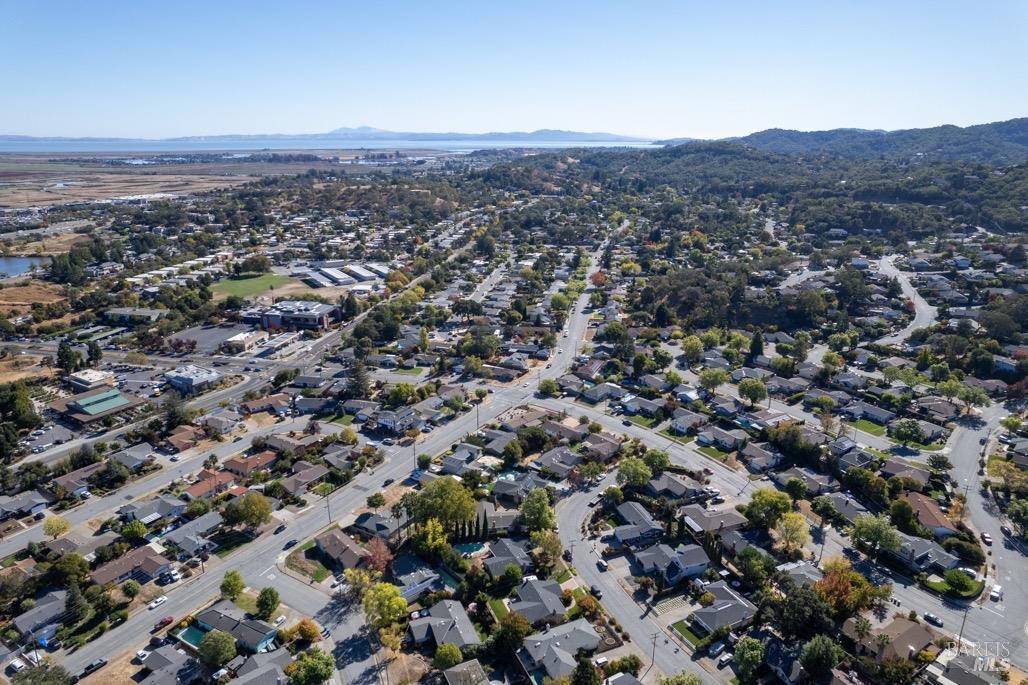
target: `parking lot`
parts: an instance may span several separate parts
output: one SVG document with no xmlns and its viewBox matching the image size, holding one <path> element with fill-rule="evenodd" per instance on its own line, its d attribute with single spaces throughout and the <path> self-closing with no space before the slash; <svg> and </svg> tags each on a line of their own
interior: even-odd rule
<svg viewBox="0 0 1028 685">
<path fill-rule="evenodd" d="M 252 325 L 230 323 L 226 324 L 192 327 L 174 335 L 174 338 L 182 340 L 195 340 L 197 346 L 196 351 L 205 354 L 211 354 L 217 352 L 225 341 L 237 334 L 254 330 Z"/>
</svg>

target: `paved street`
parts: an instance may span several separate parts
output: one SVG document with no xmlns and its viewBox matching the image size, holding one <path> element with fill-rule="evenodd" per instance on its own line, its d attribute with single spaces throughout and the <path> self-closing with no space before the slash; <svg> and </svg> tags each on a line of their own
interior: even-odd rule
<svg viewBox="0 0 1028 685">
<path fill-rule="evenodd" d="M 915 316 L 906 327 L 891 334 L 882 337 L 877 342 L 883 345 L 897 344 L 905 341 L 914 330 L 925 328 L 934 324 L 938 318 L 938 311 L 936 307 L 930 305 L 911 284 L 909 277 L 895 266 L 895 256 L 881 258 L 879 265 L 879 272 L 884 275 L 896 278 L 899 282 L 904 296 L 913 302 L 915 307 Z"/>
</svg>

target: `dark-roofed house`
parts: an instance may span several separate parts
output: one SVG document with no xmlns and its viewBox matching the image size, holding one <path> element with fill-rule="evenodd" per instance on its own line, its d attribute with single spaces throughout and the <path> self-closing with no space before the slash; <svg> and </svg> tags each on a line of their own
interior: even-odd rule
<svg viewBox="0 0 1028 685">
<path fill-rule="evenodd" d="M 837 492 L 826 495 L 831 499 L 834 506 L 840 517 L 850 524 L 854 523 L 857 517 L 868 514 L 869 510 L 861 503 L 849 495 L 840 492 Z"/>
<path fill-rule="evenodd" d="M 355 532 L 366 537 L 378 537 L 393 547 L 400 542 L 401 525 L 397 518 L 380 514 L 376 512 L 365 512 L 357 517 L 356 521 L 352 524 L 351 529 Z"/>
<path fill-rule="evenodd" d="M 422 594 L 442 589 L 443 585 L 442 578 L 436 570 L 418 557 L 411 554 L 401 554 L 392 561 L 391 570 L 395 583 L 399 585 L 401 596 L 409 602 L 417 600 Z"/>
<path fill-rule="evenodd" d="M 508 565 L 516 565 L 524 571 L 530 571 L 534 566 L 532 559 L 529 553 L 530 546 L 526 540 L 515 540 L 508 538 L 500 538 L 489 545 L 490 557 L 484 560 L 484 565 L 489 573 L 495 578 L 500 577 Z"/>
<path fill-rule="evenodd" d="M 469 646 L 481 644 L 481 639 L 461 603 L 455 600 L 447 599 L 437 603 L 429 609 L 428 616 L 411 620 L 408 626 L 408 636 L 416 645 L 432 644 L 437 647 L 443 644 L 452 644 L 463 650 Z"/>
<path fill-rule="evenodd" d="M 48 626 L 59 622 L 65 611 L 65 604 L 68 592 L 64 590 L 55 590 L 38 599 L 33 607 L 13 619 L 12 624 L 19 633 L 24 636 L 36 633 Z"/>
<path fill-rule="evenodd" d="M 509 603 L 508 607 L 510 611 L 523 615 L 531 624 L 548 623 L 562 623 L 566 615 L 567 610 L 562 601 L 562 590 L 559 583 L 553 580 L 528 579 L 522 582 L 517 591 L 517 598 Z"/>
<path fill-rule="evenodd" d="M 163 518 L 168 519 L 178 519 L 185 510 L 186 504 L 178 498 L 166 494 L 144 502 L 133 502 L 118 509 L 118 513 L 127 520 L 139 520 L 148 525 Z"/>
<path fill-rule="evenodd" d="M 613 534 L 614 540 L 623 546 L 632 547 L 660 537 L 664 529 L 640 503 L 631 501 L 621 503 L 617 508 L 618 517 L 625 523 L 615 528 Z"/>
<path fill-rule="evenodd" d="M 559 679 L 572 673 L 577 663 L 577 656 L 580 651 L 592 652 L 600 645 L 600 637 L 592 625 L 584 617 L 576 620 L 527 637 L 517 653 L 518 659 L 530 680 L 534 672 L 541 671 L 552 679 Z"/>
<path fill-rule="evenodd" d="M 693 625 L 698 628 L 705 634 L 710 634 L 722 628 L 727 628 L 731 629 L 748 624 L 756 612 L 756 607 L 748 600 L 731 588 L 723 581 L 704 585 L 704 591 L 714 596 L 715 600 L 711 605 L 698 609 L 691 614 L 690 619 Z"/>
<path fill-rule="evenodd" d="M 897 532 L 901 542 L 900 548 L 894 551 L 885 552 L 904 564 L 912 573 L 927 572 L 943 573 L 960 565 L 958 558 L 950 554 L 934 541 Z"/>
<path fill-rule="evenodd" d="M 590 433 L 582 442 L 586 455 L 588 458 L 604 462 L 608 461 L 618 454 L 621 448 L 621 444 L 617 437 L 607 433 Z"/>
<path fill-rule="evenodd" d="M 929 480 L 932 473 L 928 470 L 914 465 L 899 458 L 894 457 L 887 460 L 883 465 L 881 469 L 882 476 L 887 479 L 893 477 L 897 477 L 913 481 L 923 487 Z"/>
<path fill-rule="evenodd" d="M 351 537 L 339 529 L 335 528 L 320 535 L 315 538 L 316 547 L 326 556 L 343 569 L 354 568 L 362 564 L 367 560 L 369 553 Z"/>
<path fill-rule="evenodd" d="M 550 450 L 543 454 L 531 464 L 532 468 L 537 468 L 542 474 L 547 475 L 551 474 L 560 479 L 567 478 L 578 464 L 583 461 L 583 457 L 565 446 L 560 446 Z"/>
<path fill-rule="evenodd" d="M 815 566 L 806 561 L 796 561 L 781 564 L 776 567 L 779 572 L 790 578 L 797 587 L 808 585 L 812 586 L 820 580 L 823 576 L 822 572 Z"/>
<path fill-rule="evenodd" d="M 709 566 L 709 558 L 703 548 L 694 544 L 687 545 L 681 544 L 675 548 L 661 542 L 643 550 L 635 552 L 634 557 L 642 573 L 655 579 L 664 587 L 671 587 L 684 580 L 702 575 Z"/>
<path fill-rule="evenodd" d="M 192 557 L 204 551 L 212 549 L 215 545 L 205 537 L 221 526 L 223 519 L 221 514 L 216 511 L 211 511 L 186 523 L 167 534 L 164 539 L 176 546 L 186 557 Z"/>
<path fill-rule="evenodd" d="M 321 464 L 313 464 L 309 462 L 301 460 L 293 464 L 293 474 L 280 482 L 287 492 L 294 496 L 302 496 L 312 484 L 317 483 L 329 473 L 327 468 Z"/>
<path fill-rule="evenodd" d="M 679 508 L 678 517 L 682 519 L 695 537 L 709 532 L 714 533 L 723 533 L 743 527 L 747 523 L 747 519 L 740 513 L 732 509 L 721 511 L 708 510 L 696 504 L 691 504 Z"/>
<path fill-rule="evenodd" d="M 782 487 L 790 480 L 794 478 L 802 481 L 811 495 L 818 495 L 836 491 L 841 487 L 839 483 L 833 476 L 818 473 L 806 467 L 792 467 L 785 470 L 771 475 L 772 480 Z"/>
<path fill-rule="evenodd" d="M 141 682 L 142 685 L 179 685 L 192 682 L 201 675 L 202 667 L 198 661 L 185 652 L 170 644 L 161 646 L 149 653 L 142 663 L 145 669 L 149 672 Z"/>
<path fill-rule="evenodd" d="M 676 499 L 683 499 L 690 501 L 700 498 L 704 493 L 702 485 L 687 476 L 675 474 L 665 470 L 658 476 L 652 479 L 646 486 L 646 492 L 657 497 L 661 496 Z"/>
<path fill-rule="evenodd" d="M 551 484 L 535 473 L 521 473 L 513 479 L 499 479 L 494 484 L 492 494 L 499 500 L 519 506 L 533 490 L 547 487 Z"/>
<path fill-rule="evenodd" d="M 447 685 L 486 685 L 489 681 L 488 677 L 477 659 L 472 659 L 452 667 L 443 671 L 443 676 Z"/>
<path fill-rule="evenodd" d="M 171 562 L 148 545 L 134 549 L 94 570 L 90 575 L 91 580 L 98 585 L 106 585 L 110 583 L 118 583 L 130 578 L 145 582 L 157 577 L 171 569 Z"/>
<path fill-rule="evenodd" d="M 235 639 L 238 647 L 253 653 L 259 652 L 271 644 L 277 634 L 277 629 L 263 621 L 247 618 L 245 612 L 227 600 L 221 600 L 214 605 L 196 615 L 196 622 L 204 631 L 219 630 L 231 634 Z"/>
<path fill-rule="evenodd" d="M 735 429 L 727 431 L 716 426 L 706 429 L 700 432 L 697 437 L 697 443 L 701 445 L 712 445 L 720 449 L 727 451 L 731 451 L 739 449 L 745 442 L 747 438 L 746 433 L 741 430 Z"/>
</svg>

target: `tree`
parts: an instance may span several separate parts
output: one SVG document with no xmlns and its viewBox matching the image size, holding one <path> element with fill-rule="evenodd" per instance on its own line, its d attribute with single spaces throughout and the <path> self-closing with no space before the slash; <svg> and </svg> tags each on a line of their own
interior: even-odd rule
<svg viewBox="0 0 1028 685">
<path fill-rule="evenodd" d="M 640 488 L 644 486 L 652 479 L 653 475 L 649 467 L 643 460 L 635 457 L 625 457 L 619 465 L 616 479 L 619 485 L 626 487 Z"/>
<path fill-rule="evenodd" d="M 785 552 L 791 552 L 797 550 L 810 543 L 811 539 L 808 525 L 804 516 L 796 512 L 789 512 L 782 514 L 775 526 L 775 532 L 779 542 Z"/>
<path fill-rule="evenodd" d="M 953 465 L 945 454 L 930 454 L 927 461 L 929 468 L 938 473 L 943 473 L 952 469 Z"/>
<path fill-rule="evenodd" d="M 1006 513 L 1008 518 L 1013 525 L 1019 535 L 1023 537 L 1028 535 L 1028 499 L 1024 498 L 1014 498 L 1008 506 Z"/>
<path fill-rule="evenodd" d="M 991 400 L 986 392 L 980 388 L 968 386 L 962 386 L 960 391 L 958 397 L 968 408 L 973 407 L 984 407 L 989 405 Z"/>
<path fill-rule="evenodd" d="M 747 546 L 736 555 L 735 565 L 739 570 L 744 580 L 751 585 L 758 588 L 763 587 L 775 569 L 776 564 L 773 558 L 755 546 Z"/>
<path fill-rule="evenodd" d="M 65 603 L 64 623 L 68 626 L 74 626 L 85 618 L 90 606 L 82 594 L 78 583 L 72 583 L 68 588 Z"/>
<path fill-rule="evenodd" d="M 235 638 L 230 634 L 221 630 L 215 629 L 206 633 L 201 640 L 198 649 L 200 658 L 203 663 L 213 667 L 222 667 L 237 655 Z"/>
<path fill-rule="evenodd" d="M 240 573 L 235 570 L 229 570 L 224 575 L 223 580 L 220 586 L 220 591 L 223 597 L 230 600 L 235 600 L 242 593 L 246 586 L 245 582 Z"/>
<path fill-rule="evenodd" d="M 825 495 L 821 495 L 814 498 L 811 503 L 811 509 L 814 514 L 820 517 L 820 523 L 819 527 L 822 532 L 828 519 L 831 519 L 838 515 L 834 502 L 831 498 Z"/>
<path fill-rule="evenodd" d="M 318 642 L 321 636 L 319 627 L 311 618 L 304 618 L 296 625 L 296 636 L 302 641 L 309 643 Z"/>
<path fill-rule="evenodd" d="M 332 678 L 336 668 L 335 661 L 332 656 L 319 648 L 314 647 L 300 652 L 294 661 L 288 664 L 284 670 L 293 685 L 322 685 Z"/>
<path fill-rule="evenodd" d="M 976 587 L 976 582 L 965 573 L 958 569 L 949 569 L 944 574 L 944 578 L 949 587 L 959 593 L 968 593 Z"/>
<path fill-rule="evenodd" d="M 256 528 L 270 521 L 272 510 L 271 502 L 262 494 L 255 492 L 249 492 L 229 503 L 225 508 L 224 515 L 225 521 L 231 525 L 242 523 L 251 528 Z"/>
<path fill-rule="evenodd" d="M 87 359 L 89 366 L 94 367 L 98 366 L 103 357 L 103 352 L 99 344 L 95 340 L 90 340 L 87 344 Z"/>
<path fill-rule="evenodd" d="M 12 676 L 10 682 L 14 685 L 70 685 L 71 677 L 65 667 L 48 664 L 42 664 L 38 666 L 31 666 Z"/>
<path fill-rule="evenodd" d="M 437 647 L 432 663 L 433 667 L 438 670 L 445 670 L 457 665 L 463 661 L 463 656 L 460 649 L 454 644 L 450 643 L 443 643 Z"/>
<path fill-rule="evenodd" d="M 520 511 L 523 524 L 531 531 L 551 530 L 556 527 L 556 520 L 554 512 L 549 500 L 549 495 L 545 489 L 536 489 L 530 492 L 520 507 Z"/>
<path fill-rule="evenodd" d="M 211 506 L 210 502 L 204 499 L 192 499 L 186 507 L 186 514 L 192 519 L 197 518 L 207 513 L 211 510 Z"/>
<path fill-rule="evenodd" d="M 369 623 L 376 628 L 382 628 L 400 620 L 407 611 L 407 602 L 400 593 L 400 588 L 393 584 L 380 582 L 373 585 L 366 592 L 363 601 L 363 607 Z"/>
<path fill-rule="evenodd" d="M 141 589 L 140 583 L 132 579 L 128 579 L 122 584 L 121 589 L 122 594 L 131 599 L 137 596 Z"/>
<path fill-rule="evenodd" d="M 578 659 L 576 666 L 571 675 L 569 685 L 600 685 L 601 680 L 597 669 L 586 655 L 581 655 Z"/>
<path fill-rule="evenodd" d="M 436 558 L 448 545 L 447 534 L 439 520 L 434 518 L 430 518 L 418 528 L 413 537 L 413 545 L 416 552 L 421 555 Z"/>
<path fill-rule="evenodd" d="M 891 427 L 892 437 L 905 446 L 911 443 L 923 444 L 926 439 L 925 433 L 918 421 L 909 418 L 895 421 Z"/>
<path fill-rule="evenodd" d="M 653 475 L 658 475 L 670 466 L 670 459 L 668 453 L 662 450 L 650 449 L 644 453 L 642 459 Z"/>
<path fill-rule="evenodd" d="M 736 643 L 733 660 L 738 668 L 740 681 L 745 684 L 753 682 L 754 675 L 763 662 L 764 654 L 763 644 L 755 638 L 748 636 L 744 636 Z"/>
<path fill-rule="evenodd" d="M 586 461 L 578 466 L 578 472 L 580 477 L 585 481 L 589 482 L 602 476 L 606 470 L 602 463 L 595 461 Z"/>
<path fill-rule="evenodd" d="M 806 498 L 808 494 L 808 489 L 804 481 L 800 478 L 792 477 L 787 480 L 784 487 L 785 491 L 794 502 L 798 502 L 798 501 Z"/>
<path fill-rule="evenodd" d="M 366 367 L 362 360 L 356 360 L 353 365 L 350 378 L 345 391 L 347 398 L 352 399 L 365 399 L 370 396 L 371 390 L 369 375 Z"/>
<path fill-rule="evenodd" d="M 520 440 L 513 440 L 504 447 L 503 454 L 504 466 L 509 467 L 517 465 L 521 460 L 523 456 L 523 449 Z"/>
<path fill-rule="evenodd" d="M 701 359 L 704 349 L 704 345 L 698 336 L 691 335 L 684 338 L 681 343 L 681 347 L 682 351 L 689 363 L 694 364 Z"/>
<path fill-rule="evenodd" d="M 744 514 L 751 524 L 758 528 L 769 529 L 774 527 L 780 517 L 791 509 L 791 500 L 789 496 L 772 488 L 758 488 L 753 493 L 750 503 L 745 506 Z"/>
<path fill-rule="evenodd" d="M 274 614 L 280 603 L 279 593 L 273 587 L 265 587 L 260 591 L 256 600 L 257 614 L 257 618 L 264 620 L 270 619 Z"/>
<path fill-rule="evenodd" d="M 804 645 L 800 655 L 800 662 L 809 675 L 814 678 L 824 675 L 837 665 L 844 655 L 842 648 L 828 636 L 820 634 L 815 636 Z"/>
<path fill-rule="evenodd" d="M 698 674 L 682 671 L 674 675 L 668 676 L 662 676 L 658 678 L 658 685 L 702 685 L 702 680 Z"/>
<path fill-rule="evenodd" d="M 50 516 L 44 521 L 43 528 L 44 534 L 54 540 L 68 532 L 70 529 L 70 525 L 68 521 L 58 516 Z"/>
<path fill-rule="evenodd" d="M 808 585 L 793 588 L 786 592 L 778 610 L 778 625 L 785 636 L 790 637 L 797 636 L 804 637 L 828 630 L 832 622 L 832 611 L 830 606 Z"/>
<path fill-rule="evenodd" d="M 893 551 L 899 548 L 901 541 L 896 530 L 884 515 L 875 515 L 865 514 L 857 517 L 852 527 L 851 536 L 854 541 L 865 544 L 869 549 L 869 556 L 876 561 L 879 551 Z"/>
<path fill-rule="evenodd" d="M 823 576 L 815 585 L 815 592 L 832 608 L 836 621 L 843 621 L 848 617 L 871 607 L 877 600 L 886 600 L 891 593 L 891 585 L 887 584 L 873 586 L 864 575 L 854 570 L 850 562 L 845 557 L 832 557 L 823 565 Z"/>
<path fill-rule="evenodd" d="M 738 384 L 738 392 L 740 397 L 747 400 L 751 406 L 769 398 L 767 388 L 764 382 L 755 378 L 743 378 Z"/>
<path fill-rule="evenodd" d="M 557 534 L 551 530 L 541 530 L 532 533 L 531 538 L 533 544 L 535 548 L 535 557 L 538 565 L 545 569 L 552 569 L 561 557 L 563 550 L 560 540 Z"/>
<path fill-rule="evenodd" d="M 79 352 L 72 348 L 71 344 L 66 340 L 62 340 L 59 344 L 56 357 L 57 367 L 67 374 L 77 371 L 81 368 L 82 362 Z"/>
<path fill-rule="evenodd" d="M 372 509 L 377 509 L 385 505 L 386 501 L 384 494 L 380 492 L 377 492 L 367 497 L 366 502 L 368 507 Z"/>
<path fill-rule="evenodd" d="M 520 648 L 525 637 L 531 633 L 532 627 L 527 618 L 518 612 L 510 612 L 499 620 L 494 639 L 494 644 L 499 653 L 506 653 L 513 652 Z"/>
<path fill-rule="evenodd" d="M 725 370 L 716 368 L 710 368 L 702 371 L 699 376 L 699 386 L 711 394 L 715 393 L 716 389 L 727 382 L 729 378 L 728 374 Z"/>
<path fill-rule="evenodd" d="M 382 574 L 389 568 L 394 556 L 388 545 L 380 537 L 373 537 L 367 544 L 364 550 L 368 553 L 367 562 L 370 568 Z"/>
<path fill-rule="evenodd" d="M 135 519 L 122 526 L 121 535 L 125 538 L 132 541 L 138 541 L 144 539 L 148 532 L 146 525 L 141 521 Z"/>
<path fill-rule="evenodd" d="M 83 583 L 90 569 L 89 563 L 79 555 L 72 553 L 61 556 L 50 569 L 50 574 L 53 584 L 66 587 L 73 585 L 79 585 Z"/>
<path fill-rule="evenodd" d="M 764 354 L 764 342 L 762 333 L 759 330 L 754 332 L 750 342 L 749 354 L 751 359 Z"/>
<path fill-rule="evenodd" d="M 424 522 L 431 518 L 435 518 L 449 531 L 456 525 L 472 519 L 475 513 L 476 503 L 469 491 L 453 478 L 439 478 L 428 483 L 417 496 L 414 507 L 414 518 L 419 522 Z"/>
<path fill-rule="evenodd" d="M 872 628 L 871 622 L 866 616 L 859 616 L 855 618 L 854 631 L 859 641 L 863 641 L 870 633 Z"/>
<path fill-rule="evenodd" d="M 546 397 L 553 397 L 560 393 L 560 388 L 556 381 L 552 379 L 542 379 L 537 386 L 540 394 Z"/>
<path fill-rule="evenodd" d="M 519 565 L 512 563 L 505 565 L 501 580 L 501 584 L 507 588 L 513 588 L 520 584 L 523 578 L 523 570 Z"/>
<path fill-rule="evenodd" d="M 349 568 L 344 570 L 344 580 L 349 587 L 349 591 L 352 596 L 362 600 L 367 591 L 371 586 L 381 576 L 378 572 L 370 569 L 354 568 Z"/>
</svg>

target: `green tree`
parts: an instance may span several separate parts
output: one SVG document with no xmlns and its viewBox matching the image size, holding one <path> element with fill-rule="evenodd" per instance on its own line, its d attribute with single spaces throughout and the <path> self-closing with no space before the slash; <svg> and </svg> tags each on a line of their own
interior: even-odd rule
<svg viewBox="0 0 1028 685">
<path fill-rule="evenodd" d="M 633 457 L 626 457 L 620 462 L 616 478 L 618 484 L 624 487 L 629 487 L 640 488 L 644 486 L 652 479 L 653 475 L 649 467 L 643 460 Z"/>
<path fill-rule="evenodd" d="M 400 620 L 405 614 L 407 610 L 407 601 L 401 596 L 399 587 L 390 583 L 380 582 L 371 586 L 364 595 L 363 607 L 369 623 L 376 628 L 382 628 Z"/>
<path fill-rule="evenodd" d="M 658 475 L 670 466 L 670 459 L 668 453 L 662 450 L 648 449 L 642 457 L 643 461 L 650 470 L 653 475 Z"/>
<path fill-rule="evenodd" d="M 825 495 L 821 495 L 814 498 L 811 503 L 811 508 L 814 514 L 820 517 L 819 529 L 823 530 L 828 520 L 833 518 L 838 515 L 834 502 L 831 498 Z"/>
<path fill-rule="evenodd" d="M 968 407 L 984 407 L 989 405 L 991 401 L 987 393 L 979 387 L 962 386 L 961 390 L 957 397 Z"/>
<path fill-rule="evenodd" d="M 62 340 L 58 346 L 56 361 L 57 367 L 67 374 L 74 372 L 80 369 L 82 365 L 82 361 L 79 352 L 75 350 L 67 340 Z"/>
<path fill-rule="evenodd" d="M 899 548 L 901 542 L 896 530 L 885 516 L 865 514 L 857 517 L 852 527 L 851 536 L 854 541 L 865 544 L 869 549 L 869 556 L 875 560 L 880 551 L 893 551 Z"/>
<path fill-rule="evenodd" d="M 560 393 L 560 388 L 556 381 L 552 379 L 542 379 L 538 385 L 538 390 L 540 394 L 546 397 L 553 397 Z"/>
<path fill-rule="evenodd" d="M 764 654 L 763 644 L 755 638 L 748 636 L 744 636 L 736 644 L 733 658 L 739 673 L 740 682 L 744 684 L 752 683 L 757 670 L 763 662 Z"/>
<path fill-rule="evenodd" d="M 703 681 L 698 674 L 682 671 L 678 673 L 670 676 L 662 676 L 658 678 L 658 685 L 702 685 Z"/>
<path fill-rule="evenodd" d="M 450 643 L 445 643 L 438 646 L 435 653 L 432 664 L 434 669 L 441 670 L 445 670 L 457 665 L 463 661 L 463 656 L 460 649 L 454 644 Z"/>
<path fill-rule="evenodd" d="M 127 539 L 133 541 L 138 541 L 144 539 L 148 532 L 146 525 L 141 521 L 135 519 L 122 526 L 121 535 Z"/>
<path fill-rule="evenodd" d="M 947 584 L 954 590 L 959 593 L 967 593 L 973 590 L 976 586 L 976 582 L 965 573 L 958 569 L 949 569 L 944 574 L 944 578 Z"/>
<path fill-rule="evenodd" d="M 245 582 L 240 573 L 236 570 L 229 570 L 224 575 L 223 580 L 220 586 L 220 591 L 222 596 L 230 600 L 235 600 L 242 593 L 246 586 Z"/>
<path fill-rule="evenodd" d="M 786 552 L 790 552 L 800 549 L 811 541 L 808 524 L 805 517 L 797 512 L 787 512 L 781 515 L 774 528 L 778 541 Z"/>
<path fill-rule="evenodd" d="M 784 487 L 785 491 L 794 502 L 797 502 L 807 497 L 808 493 L 808 489 L 805 483 L 802 479 L 793 477 L 787 480 Z"/>
<path fill-rule="evenodd" d="M 268 498 L 258 492 L 249 492 L 229 503 L 225 508 L 224 513 L 225 522 L 231 525 L 244 524 L 250 528 L 256 528 L 271 521 L 272 506 Z"/>
<path fill-rule="evenodd" d="M 556 527 L 556 519 L 546 489 L 534 489 L 526 498 L 521 506 L 520 511 L 523 524 L 531 531 L 550 530 Z"/>
<path fill-rule="evenodd" d="M 211 510 L 211 506 L 210 502 L 204 499 L 193 499 L 186 507 L 186 514 L 192 519 L 202 516 Z"/>
<path fill-rule="evenodd" d="M 11 676 L 11 685 L 70 685 L 71 677 L 64 667 L 46 663 L 38 666 L 31 666 Z"/>
<path fill-rule="evenodd" d="M 335 661 L 331 655 L 316 646 L 299 652 L 295 660 L 286 666 L 285 671 L 292 685 L 322 685 L 332 678 L 336 668 Z"/>
<path fill-rule="evenodd" d="M 217 628 L 206 633 L 201 640 L 198 649 L 201 661 L 209 666 L 216 667 L 224 666 L 237 655 L 235 638 L 230 634 Z"/>
<path fill-rule="evenodd" d="M 58 516 L 49 516 L 44 522 L 43 527 L 43 531 L 45 535 L 53 540 L 55 540 L 66 533 L 70 530 L 70 525 L 68 521 Z"/>
<path fill-rule="evenodd" d="M 142 588 L 136 580 L 129 579 L 122 584 L 121 589 L 122 594 L 131 599 L 137 596 Z"/>
<path fill-rule="evenodd" d="M 691 335 L 684 338 L 681 343 L 682 352 L 690 364 L 695 364 L 701 359 L 704 349 L 703 343 L 697 335 Z"/>
<path fill-rule="evenodd" d="M 726 383 L 729 379 L 729 375 L 725 370 L 716 368 L 711 368 L 702 370 L 699 376 L 699 383 L 700 387 L 712 394 L 716 392 L 717 388 Z"/>
<path fill-rule="evenodd" d="M 901 419 L 894 422 L 891 427 L 891 433 L 893 438 L 905 446 L 911 443 L 923 444 L 926 438 L 924 431 L 918 421 L 911 419 Z"/>
<path fill-rule="evenodd" d="M 447 530 L 452 530 L 454 526 L 472 519 L 475 513 L 476 503 L 470 492 L 454 479 L 448 478 L 439 478 L 428 483 L 417 496 L 414 505 L 414 517 L 419 523 L 435 517 Z"/>
<path fill-rule="evenodd" d="M 748 401 L 751 406 L 756 404 L 768 398 L 768 394 L 767 387 L 763 381 L 755 378 L 744 378 L 738 382 L 738 390 L 739 396 Z"/>
<path fill-rule="evenodd" d="M 943 473 L 952 469 L 953 465 L 945 454 L 935 454 L 929 455 L 927 462 L 930 469 L 938 473 Z"/>
<path fill-rule="evenodd" d="M 368 507 L 372 509 L 377 509 L 385 505 L 386 501 L 384 494 L 380 492 L 376 492 L 368 497 L 366 501 Z"/>
<path fill-rule="evenodd" d="M 524 638 L 530 634 L 532 627 L 527 618 L 518 612 L 510 612 L 499 620 L 494 637 L 494 645 L 500 654 L 512 653 L 521 647 Z"/>
<path fill-rule="evenodd" d="M 815 636 L 804 645 L 800 655 L 800 662 L 810 676 L 816 678 L 826 674 L 840 662 L 844 655 L 842 648 L 826 635 L 820 634 Z"/>
<path fill-rule="evenodd" d="M 256 600 L 257 616 L 259 619 L 266 620 L 270 619 L 278 608 L 280 601 L 279 593 L 273 587 L 265 587 L 260 591 Z"/>
<path fill-rule="evenodd" d="M 65 605 L 64 622 L 66 626 L 73 626 L 77 624 L 85 618 L 89 609 L 89 605 L 82 593 L 78 583 L 73 583 L 68 587 Z"/>
<path fill-rule="evenodd" d="M 753 526 L 760 528 L 769 529 L 775 526 L 781 516 L 790 510 L 792 505 L 789 495 L 770 488 L 759 488 L 754 491 L 750 502 L 745 507 L 744 514 Z"/>
<path fill-rule="evenodd" d="M 1008 506 L 1006 513 L 1008 518 L 1015 528 L 1017 533 L 1022 537 L 1028 536 L 1028 499 L 1022 498 L 1014 498 Z"/>
<path fill-rule="evenodd" d="M 581 655 L 578 659 L 576 666 L 571 675 L 570 680 L 570 685 L 600 685 L 601 680 L 597 669 L 586 655 Z"/>
</svg>

